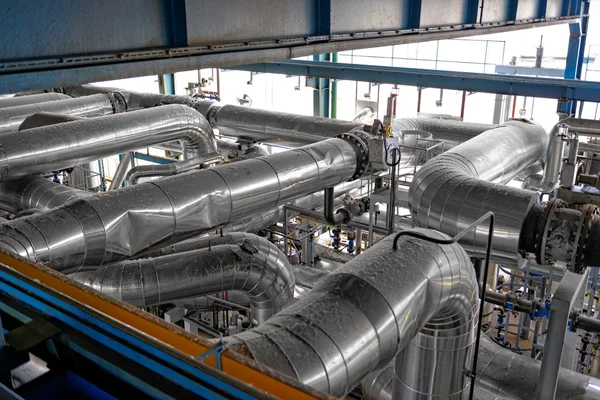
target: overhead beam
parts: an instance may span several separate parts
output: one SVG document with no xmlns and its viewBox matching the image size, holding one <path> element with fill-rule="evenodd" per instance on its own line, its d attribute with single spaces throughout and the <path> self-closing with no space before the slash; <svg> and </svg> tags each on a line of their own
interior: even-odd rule
<svg viewBox="0 0 600 400">
<path fill-rule="evenodd" d="M 311 61 L 292 60 L 288 61 L 273 62 L 235 67 L 232 69 L 270 73 L 358 81 L 461 90 L 490 93 L 595 102 L 600 102 L 600 82 L 583 81 L 567 79 L 538 78 L 502 75 L 404 68 Z"/>
<path fill-rule="evenodd" d="M 181 20 L 183 11 L 174 4 L 169 24 L 178 26 L 169 30 L 169 43 L 182 43 L 183 30 L 188 30 L 188 45 L 184 47 L 172 47 L 84 54 L 33 58 L 16 61 L 0 58 L 0 94 L 127 78 L 139 76 L 157 75 L 204 68 L 219 67 L 223 68 L 243 64 L 288 59 L 317 54 L 324 54 L 342 51 L 481 35 L 540 27 L 577 21 L 579 16 L 567 16 L 552 18 L 441 26 L 363 32 L 335 33 L 314 36 L 288 37 L 260 40 L 198 45 L 194 42 L 189 42 L 190 26 L 175 22 Z M 409 24 L 417 24 L 421 1 L 411 0 Z M 124 38 L 113 32 L 110 37 Z M 11 54 L 9 48 L 2 54 Z M 32 42 L 40 39 L 29 37 Z M 320 27 L 326 22 L 324 17 Z"/>
</svg>

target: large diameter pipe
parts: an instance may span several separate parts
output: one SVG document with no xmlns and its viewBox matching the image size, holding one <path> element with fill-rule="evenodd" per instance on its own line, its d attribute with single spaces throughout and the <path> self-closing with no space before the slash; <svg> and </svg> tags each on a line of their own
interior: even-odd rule
<svg viewBox="0 0 600 400">
<path fill-rule="evenodd" d="M 74 121 L 3 134 L 0 142 L 3 150 L 0 156 L 0 180 L 22 177 L 27 175 L 70 167 L 139 148 L 150 146 L 157 143 L 180 140 L 184 143 L 186 157 L 194 158 L 199 156 L 216 152 L 216 144 L 210 127 L 198 112 L 188 107 L 177 105 L 171 105 L 156 108 Z"/>
<path fill-rule="evenodd" d="M 100 266 L 109 262 L 131 257 L 148 248 L 182 240 L 237 221 L 245 216 L 275 208 L 295 198 L 350 180 L 357 172 L 358 156 L 362 156 L 353 143 L 344 139 L 330 139 L 310 146 L 258 158 L 143 183 L 112 192 L 99 193 L 55 209 L 0 225 L 0 247 L 63 271 L 75 272 L 83 265 Z M 154 109 L 139 111 L 152 113 Z"/>
<path fill-rule="evenodd" d="M 345 133 L 365 125 L 358 122 L 270 111 L 233 105 L 222 105 L 213 101 L 192 99 L 188 96 L 179 96 L 132 92 L 113 88 L 105 88 L 87 85 L 64 87 L 65 93 L 75 97 L 99 93 L 119 92 L 126 100 L 129 108 L 147 108 L 162 104 L 182 104 L 190 106 L 201 113 L 224 135 L 269 144 L 293 147 L 313 143 Z M 446 142 L 446 148 L 453 147 L 496 126 L 488 124 L 469 123 L 435 118 L 415 118 L 413 119 L 398 119 L 394 121 L 394 131 L 424 131 L 432 133 L 434 138 Z"/>
<path fill-rule="evenodd" d="M 540 373 L 541 362 L 502 347 L 493 342 L 484 335 L 482 335 L 476 375 L 476 385 L 474 399 L 479 400 L 490 400 L 494 399 L 513 400 L 533 399 L 536 395 L 538 378 Z M 555 400 L 600 400 L 600 380 L 562 367 L 559 373 Z M 391 400 L 393 395 L 393 386 L 394 366 L 391 364 L 386 367 L 370 374 L 363 380 L 362 387 L 363 397 L 367 400 Z"/>
<path fill-rule="evenodd" d="M 27 117 L 19 127 L 19 131 L 55 124 L 78 120 L 84 117 L 45 112 L 40 112 Z M 92 161 L 92 162 L 85 164 L 81 167 L 80 172 L 84 175 L 85 181 L 82 186 L 86 186 L 88 188 L 94 188 L 101 185 L 101 177 L 99 173 L 98 165 L 96 161 Z M 73 173 L 77 173 L 75 169 Z"/>
<path fill-rule="evenodd" d="M 402 138 L 403 133 L 415 131 L 429 132 L 434 140 L 444 141 L 446 149 L 456 146 L 484 132 L 497 127 L 497 125 L 466 122 L 446 119 L 434 118 L 403 118 L 401 119 L 395 119 L 392 124 L 394 135 Z"/>
<path fill-rule="evenodd" d="M 416 346 L 420 339 L 412 340 L 421 331 L 418 337 L 444 329 L 444 334 L 430 339 L 437 342 L 441 352 L 434 353 L 438 358 L 406 359 L 406 367 L 422 373 L 422 379 L 399 374 L 400 381 L 411 390 L 421 390 L 427 395 L 448 398 L 451 393 L 461 393 L 467 388 L 469 380 L 463 372 L 471 365 L 470 347 L 475 335 L 478 289 L 474 270 L 466 253 L 458 244 L 442 245 L 406 236 L 400 239 L 398 251 L 391 248 L 394 239 L 391 235 L 339 269 L 317 282 L 308 296 L 275 315 L 261 326 L 228 339 L 228 347 L 244 354 L 280 372 L 293 377 L 319 390 L 342 397 L 355 387 L 368 373 L 387 364 L 398 354 L 405 355 L 413 353 L 406 348 Z M 435 238 L 447 238 L 442 233 L 418 230 Z"/>
<path fill-rule="evenodd" d="M 4 108 L 34 104 L 60 100 L 71 99 L 71 97 L 67 95 L 60 93 L 52 92 L 47 93 L 43 93 L 25 96 L 19 96 L 4 98 L 0 98 L 0 108 Z"/>
<path fill-rule="evenodd" d="M 41 103 L 31 104 L 0 109 L 0 133 L 14 132 L 18 130 L 23 121 L 29 116 L 39 112 L 48 112 L 74 116 L 89 117 L 94 117 L 112 114 L 124 111 L 125 107 L 118 96 L 111 94 L 99 94 L 95 95 L 58 101 L 52 101 Z"/>
<path fill-rule="evenodd" d="M 294 274 L 291 266 L 284 255 L 276 246 L 265 239 L 252 234 L 233 233 L 222 237 L 206 239 L 204 248 L 196 250 L 157 257 L 125 261 L 110 265 L 92 272 L 79 272 L 69 276 L 74 279 L 121 300 L 136 306 L 147 306 L 161 304 L 214 293 L 232 290 L 244 292 L 249 296 L 253 318 L 257 324 L 261 324 L 288 305 L 293 300 L 294 288 Z"/>
<path fill-rule="evenodd" d="M 300 145 L 312 143 L 328 138 L 337 137 L 365 124 L 327 118 L 275 112 L 253 108 L 230 105 L 219 106 L 215 105 L 209 112 L 207 117 L 213 126 L 218 128 L 220 133 L 226 136 L 247 139 L 258 142 L 294 147 Z"/>
<path fill-rule="evenodd" d="M 86 191 L 53 182 L 39 175 L 32 175 L 25 178 L 0 182 L 0 209 L 15 214 L 28 210 L 32 210 L 45 211 L 65 204 L 70 201 L 91 196 L 91 192 Z"/>
<path fill-rule="evenodd" d="M 492 210 L 496 217 L 492 258 L 501 264 L 514 265 L 518 254 L 520 233 L 524 221 L 530 209 L 537 200 L 537 192 L 504 186 L 496 183 L 506 183 L 525 168 L 543 158 L 546 150 L 547 136 L 542 128 L 530 122 L 508 121 L 503 125 L 482 134 L 429 161 L 417 172 L 409 190 L 409 203 L 414 223 L 418 226 L 439 230 L 453 236 L 487 212 Z M 461 241 L 467 250 L 475 254 L 482 254 L 487 244 L 487 228 L 481 226 Z"/>
</svg>

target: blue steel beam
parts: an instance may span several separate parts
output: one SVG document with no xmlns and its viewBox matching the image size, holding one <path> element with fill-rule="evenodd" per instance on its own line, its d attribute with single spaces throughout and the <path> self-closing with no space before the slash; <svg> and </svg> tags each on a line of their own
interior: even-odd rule
<svg viewBox="0 0 600 400">
<path fill-rule="evenodd" d="M 494 33 L 567 22 L 578 17 L 576 0 L 572 0 L 551 17 L 541 18 L 526 4 L 532 1 L 561 1 L 549 0 L 509 1 L 514 12 L 498 12 L 496 3 L 480 0 L 455 0 L 450 7 L 447 0 L 391 0 L 372 2 L 365 13 L 365 2 L 344 0 L 238 0 L 202 1 L 200 7 L 190 0 L 132 0 L 110 3 L 76 0 L 38 0 L 32 8 L 31 2 L 19 0 L 3 0 L 0 4 L 0 94 L 147 75 L 158 75 L 210 67 L 227 67 L 249 62 L 261 62 L 358 49 Z"/>
<path fill-rule="evenodd" d="M 583 81 L 563 79 L 537 78 L 476 73 L 443 71 L 407 68 L 391 67 L 310 61 L 293 60 L 233 67 L 232 69 L 299 76 L 304 76 L 367 82 L 450 89 L 524 96 L 583 101 L 600 102 L 600 82 Z"/>
</svg>

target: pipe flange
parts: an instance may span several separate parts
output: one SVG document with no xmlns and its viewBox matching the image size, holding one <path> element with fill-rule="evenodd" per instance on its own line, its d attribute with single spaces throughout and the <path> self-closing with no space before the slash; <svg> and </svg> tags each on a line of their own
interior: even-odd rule
<svg viewBox="0 0 600 400">
<path fill-rule="evenodd" d="M 111 92 L 107 95 L 111 104 L 113 109 L 113 113 L 117 114 L 118 113 L 125 112 L 128 108 L 126 98 L 119 92 Z"/>
<path fill-rule="evenodd" d="M 539 221 L 536 238 L 536 244 L 535 249 L 537 263 L 541 265 L 546 265 L 552 261 L 546 258 L 546 243 L 551 224 L 555 216 L 556 210 L 567 207 L 568 204 L 562 200 L 555 198 L 550 201 L 547 206 L 543 217 Z"/>
<path fill-rule="evenodd" d="M 578 235 L 576 238 L 575 243 L 577 247 L 577 251 L 573 254 L 573 259 L 571 264 L 574 272 L 581 273 L 585 267 L 585 254 L 594 217 L 599 214 L 599 210 L 597 206 L 590 204 L 588 204 L 583 207 L 579 226 L 578 227 Z"/>
<path fill-rule="evenodd" d="M 210 105 L 207 111 L 205 116 L 212 128 L 217 129 L 217 117 L 218 113 L 221 108 L 221 106 L 216 103 L 211 105 Z"/>
<path fill-rule="evenodd" d="M 355 172 L 350 181 L 358 179 L 367 171 L 369 163 L 369 150 L 365 140 L 369 141 L 366 133 L 364 133 L 365 138 L 361 137 L 363 132 L 355 131 L 351 131 L 351 132 L 343 134 L 337 137 L 345 140 L 352 145 L 355 149 L 357 164 Z"/>
</svg>

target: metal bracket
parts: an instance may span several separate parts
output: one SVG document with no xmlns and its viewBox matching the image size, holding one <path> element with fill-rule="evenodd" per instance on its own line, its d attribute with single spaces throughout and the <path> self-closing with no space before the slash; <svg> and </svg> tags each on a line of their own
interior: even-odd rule
<svg viewBox="0 0 600 400">
<path fill-rule="evenodd" d="M 212 346 L 196 357 L 197 360 L 203 362 L 207 359 L 214 354 L 216 362 L 216 367 L 218 370 L 222 370 L 222 366 L 221 353 L 227 348 L 227 343 L 224 343 L 222 334 L 220 333 L 219 342 Z"/>
</svg>

